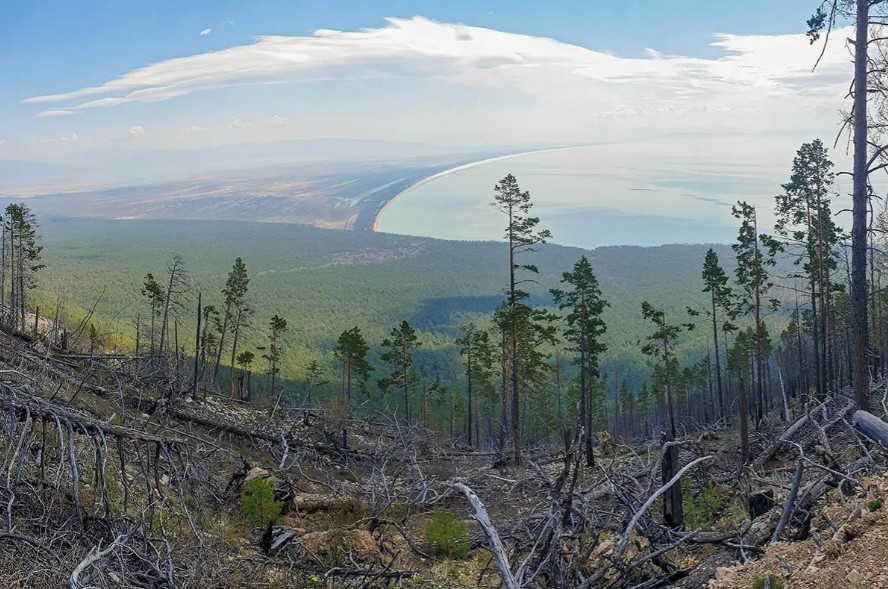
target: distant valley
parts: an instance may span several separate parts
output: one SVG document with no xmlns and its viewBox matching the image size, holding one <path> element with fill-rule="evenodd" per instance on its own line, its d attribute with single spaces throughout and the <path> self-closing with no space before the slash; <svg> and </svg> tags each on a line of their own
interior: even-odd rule
<svg viewBox="0 0 888 589">
<path fill-rule="evenodd" d="M 489 322 L 489 313 L 501 302 L 507 278 L 504 243 L 453 241 L 367 232 L 325 230 L 302 225 L 224 221 L 195 221 L 48 219 L 41 228 L 49 270 L 41 278 L 44 305 L 53 305 L 58 295 L 73 309 L 83 314 L 94 306 L 105 331 L 130 339 L 135 316 L 148 313 L 139 291 L 147 271 L 162 276 L 174 253 L 182 256 L 195 289 L 203 292 L 203 304 L 219 304 L 219 294 L 235 256 L 243 257 L 250 276 L 250 298 L 257 311 L 247 335 L 247 346 L 263 345 L 267 322 L 275 313 L 287 318 L 292 327 L 285 337 L 284 377 L 300 379 L 308 361 L 318 358 L 333 372 L 337 364 L 331 352 L 338 333 L 357 325 L 366 334 L 373 352 L 394 324 L 405 319 L 418 328 L 423 345 L 417 353 L 418 368 L 425 377 L 439 374 L 448 382 L 457 382 L 459 325 L 467 321 Z M 562 276 L 583 254 L 589 257 L 610 307 L 606 310 L 608 351 L 603 358 L 604 370 L 646 379 L 649 369 L 636 344 L 648 332 L 640 310 L 642 300 L 656 300 L 677 320 L 684 318 L 686 304 L 701 305 L 706 299 L 700 280 L 700 268 L 708 245 L 693 245 L 602 247 L 593 251 L 547 244 L 534 258 L 542 273 L 530 287 L 535 305 L 551 306 L 550 288 L 558 287 Z M 681 338 L 682 357 L 692 359 L 705 350 L 706 330 L 698 330 Z M 714 246 L 730 271 L 735 263 L 729 246 Z M 181 325 L 187 333 L 193 328 L 193 317 L 184 313 Z"/>
</svg>

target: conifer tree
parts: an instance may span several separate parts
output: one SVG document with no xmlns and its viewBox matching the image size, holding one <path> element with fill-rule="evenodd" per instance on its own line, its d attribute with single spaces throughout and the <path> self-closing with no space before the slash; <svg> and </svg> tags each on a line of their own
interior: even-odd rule
<svg viewBox="0 0 888 589">
<path fill-rule="evenodd" d="M 261 356 L 267 361 L 269 366 L 270 392 L 270 396 L 274 401 L 271 411 L 271 416 L 278 409 L 283 392 L 282 388 L 280 394 L 276 394 L 276 377 L 280 370 L 279 365 L 281 358 L 281 341 L 283 334 L 287 329 L 287 321 L 275 314 L 269 322 L 269 332 L 267 352 Z"/>
<path fill-rule="evenodd" d="M 327 384 L 327 382 L 324 378 L 324 371 L 316 360 L 312 360 L 306 368 L 306 406 L 307 408 L 311 407 L 311 396 L 314 388 Z"/>
<path fill-rule="evenodd" d="M 738 390 L 738 404 L 741 440 L 741 453 L 743 465 L 747 463 L 749 459 L 748 422 L 748 400 L 744 375 L 745 371 L 749 369 L 750 381 L 754 380 L 757 343 L 754 327 L 750 327 L 746 329 L 738 331 L 732 347 L 728 351 L 728 359 L 729 369 L 734 370 L 737 375 L 739 385 Z"/>
<path fill-rule="evenodd" d="M 702 277 L 704 285 L 703 292 L 710 294 L 710 304 L 707 312 L 712 324 L 714 348 L 714 365 L 716 374 L 717 398 L 719 417 L 726 417 L 719 345 L 719 325 L 722 321 L 727 324 L 727 330 L 733 329 L 730 322 L 734 317 L 734 307 L 732 303 L 732 290 L 727 286 L 728 277 L 719 262 L 718 256 L 714 250 L 710 248 L 707 252 L 704 261 L 702 272 Z"/>
<path fill-rule="evenodd" d="M 232 319 L 239 307 L 243 307 L 246 303 L 246 297 L 249 281 L 245 265 L 240 257 L 237 257 L 227 278 L 226 283 L 222 291 L 224 311 L 222 315 L 222 320 L 219 330 L 219 337 L 216 360 L 213 375 L 213 381 L 217 379 L 221 361 L 221 356 L 224 350 L 226 335 L 229 331 L 232 323 Z M 234 363 L 232 358 L 232 370 Z"/>
<path fill-rule="evenodd" d="M 465 360 L 466 392 L 466 412 L 465 431 L 466 441 L 469 446 L 473 446 L 473 432 L 475 436 L 474 443 L 480 443 L 478 436 L 478 402 L 476 393 L 478 389 L 489 387 L 494 360 L 494 353 L 488 332 L 478 329 L 474 323 L 469 323 L 460 327 L 463 336 L 456 341 Z"/>
<path fill-rule="evenodd" d="M 521 370 L 518 349 L 518 330 L 522 321 L 526 326 L 531 314 L 527 301 L 529 294 L 520 287 L 526 280 L 518 276 L 519 271 L 534 274 L 538 273 L 537 267 L 531 264 L 518 264 L 518 258 L 524 254 L 534 251 L 537 244 L 543 243 L 552 236 L 548 230 L 538 230 L 539 218 L 530 215 L 532 204 L 529 192 L 521 190 L 516 179 L 512 174 L 508 174 L 495 186 L 493 207 L 508 218 L 504 236 L 508 244 L 509 268 L 509 281 L 506 291 L 507 298 L 506 305 L 507 316 L 504 325 L 508 328 L 509 374 L 511 401 L 512 441 L 513 459 L 516 464 L 520 461 L 521 448 L 520 395 L 519 387 Z"/>
<path fill-rule="evenodd" d="M 740 309 L 745 313 L 752 313 L 754 317 L 756 338 L 756 352 L 755 356 L 756 370 L 756 427 L 760 426 L 764 413 L 764 358 L 763 342 L 761 338 L 763 321 L 762 314 L 765 303 L 764 299 L 772 285 L 767 267 L 775 265 L 774 257 L 770 255 L 769 236 L 758 233 L 757 215 L 754 207 L 740 200 L 732 209 L 732 214 L 742 222 L 736 243 L 732 245 L 737 258 L 736 281 L 741 290 Z M 771 304 L 775 305 L 776 301 L 771 300 Z"/>
<path fill-rule="evenodd" d="M 650 414 L 653 403 L 653 397 L 650 387 L 647 382 L 643 382 L 637 396 L 636 407 L 636 413 L 639 418 L 643 419 L 643 433 L 646 438 L 650 435 L 649 427 L 650 423 Z"/>
<path fill-rule="evenodd" d="M 214 305 L 207 305 L 203 307 L 201 325 L 199 357 L 199 375 L 198 380 L 203 381 L 208 363 L 208 359 L 215 355 L 217 342 L 216 336 L 211 329 L 211 324 L 216 326 L 218 331 L 218 327 L 220 320 L 220 314 Z"/>
<path fill-rule="evenodd" d="M 36 286 L 36 273 L 46 266 L 40 261 L 43 248 L 38 242 L 38 224 L 35 216 L 27 205 L 23 203 L 7 205 L 5 211 L 6 215 L 3 225 L 3 247 L 4 253 L 8 252 L 8 256 L 3 265 L 3 286 L 6 282 L 6 261 L 9 268 L 9 303 L 6 310 L 6 323 L 9 328 L 15 330 L 24 329 L 27 292 Z"/>
<path fill-rule="evenodd" d="M 675 341 L 682 330 L 681 326 L 668 324 L 664 310 L 655 307 L 645 300 L 642 304 L 642 312 L 644 319 L 652 321 L 655 331 L 647 337 L 642 349 L 643 353 L 653 359 L 663 369 L 664 381 L 664 388 L 667 416 L 669 423 L 669 439 L 674 440 L 677 434 L 672 386 L 671 369 L 671 363 L 675 358 Z"/>
<path fill-rule="evenodd" d="M 251 368 L 255 358 L 255 354 L 250 351 L 244 351 L 237 355 L 235 361 L 241 368 L 240 374 L 237 379 L 236 399 L 250 401 L 251 399 Z M 235 366 L 232 363 L 232 368 Z"/>
<path fill-rule="evenodd" d="M 405 320 L 391 330 L 390 337 L 383 340 L 382 346 L 386 351 L 381 355 L 381 359 L 391 365 L 392 371 L 389 376 L 379 380 L 378 385 L 381 390 L 386 393 L 396 390 L 401 390 L 403 394 L 405 423 L 410 423 L 411 417 L 411 407 L 410 400 L 412 388 L 417 383 L 417 376 L 414 369 L 413 360 L 413 352 L 421 345 L 417 337 L 415 329 Z"/>
<path fill-rule="evenodd" d="M 870 45 L 884 42 L 881 34 L 872 35 L 870 25 L 881 28 L 885 22 L 886 0 L 822 0 L 807 24 L 809 28 L 807 33 L 812 43 L 817 40 L 824 29 L 831 30 L 836 23 L 837 15 L 852 17 L 855 22 L 854 49 L 854 74 L 850 92 L 854 102 L 844 123 L 852 132 L 853 151 L 852 182 L 852 214 L 850 280 L 850 323 L 849 344 L 854 344 L 848 355 L 852 370 L 855 403 L 858 409 L 868 411 L 870 406 L 869 341 L 869 293 L 867 277 L 869 216 L 871 208 L 871 192 L 870 173 L 886 168 L 885 147 L 874 141 L 873 128 L 877 136 L 884 127 L 884 107 L 868 112 L 868 105 L 874 92 L 884 87 L 884 67 L 874 66 L 869 51 Z M 870 125 L 870 116 L 876 118 L 876 125 Z"/>
<path fill-rule="evenodd" d="M 664 390 L 669 423 L 668 441 L 674 441 L 676 437 L 675 408 L 673 396 L 671 373 L 672 364 L 675 360 L 675 341 L 682 328 L 677 325 L 672 325 L 667 322 L 665 312 L 646 301 L 642 303 L 642 316 L 654 324 L 655 331 L 647 337 L 641 351 L 662 366 L 664 378 Z M 664 497 L 663 507 L 664 511 L 664 519 L 667 525 L 675 528 L 683 526 L 682 493 L 680 482 L 673 485 Z M 664 484 L 670 480 L 679 469 L 678 462 L 678 446 L 673 444 L 668 446 L 663 458 L 662 471 L 662 479 Z"/>
<path fill-rule="evenodd" d="M 145 281 L 141 293 L 148 301 L 150 309 L 150 352 L 153 356 L 155 352 L 155 328 L 156 320 L 160 315 L 164 303 L 165 295 L 162 287 L 156 280 L 151 272 L 145 275 Z"/>
<path fill-rule="evenodd" d="M 354 381 L 357 381 L 358 388 L 362 393 L 367 394 L 366 383 L 373 368 L 366 359 L 369 348 L 359 328 L 356 326 L 341 333 L 334 349 L 334 354 L 340 359 L 342 366 L 342 398 L 347 404 L 351 404 Z"/>
<path fill-rule="evenodd" d="M 551 293 L 555 302 L 561 310 L 567 310 L 566 320 L 567 324 L 566 337 L 572 343 L 571 350 L 577 353 L 577 363 L 579 367 L 580 393 L 580 424 L 585 430 L 587 466 L 594 466 L 592 430 L 591 391 L 591 382 L 599 376 L 599 356 L 608 349 L 601 339 L 607 330 L 602 315 L 608 304 L 603 298 L 597 279 L 587 258 L 583 256 L 575 264 L 571 272 L 563 272 L 561 283 L 571 286 L 569 290 L 552 289 Z"/>
<path fill-rule="evenodd" d="M 633 395 L 628 380 L 624 379 L 620 385 L 619 396 L 619 402 L 622 414 L 623 422 L 630 428 L 629 435 L 634 435 L 636 423 L 636 399 Z"/>
<path fill-rule="evenodd" d="M 174 255 L 173 259 L 168 268 L 168 285 L 163 300 L 164 305 L 159 348 L 159 353 L 163 354 L 169 342 L 168 333 L 170 322 L 170 315 L 177 318 L 185 303 L 184 298 L 188 288 L 188 277 L 182 259 L 179 255 Z"/>
<path fill-rule="evenodd" d="M 802 265 L 804 278 L 809 288 L 813 324 L 812 345 L 816 390 L 819 399 L 825 394 L 828 385 L 832 354 L 836 353 L 831 348 L 831 295 L 837 288 L 830 277 L 837 267 L 838 255 L 836 249 L 843 236 L 840 228 L 835 224 L 831 209 L 831 198 L 834 176 L 827 151 L 820 139 L 801 145 L 794 159 L 789 182 L 782 185 L 784 192 L 776 197 L 775 213 L 777 218 L 775 226 L 776 237 L 771 243 L 772 254 L 779 251 L 791 254 L 796 265 Z"/>
</svg>

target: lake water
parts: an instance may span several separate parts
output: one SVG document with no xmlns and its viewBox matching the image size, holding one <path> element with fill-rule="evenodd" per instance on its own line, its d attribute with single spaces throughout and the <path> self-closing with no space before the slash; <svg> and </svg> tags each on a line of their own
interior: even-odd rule
<svg viewBox="0 0 888 589">
<path fill-rule="evenodd" d="M 744 139 L 710 140 L 682 139 L 580 147 L 539 152 L 494 159 L 443 174 L 409 188 L 388 206 L 376 224 L 379 231 L 462 240 L 502 239 L 505 220 L 490 204 L 495 184 L 509 172 L 515 175 L 522 189 L 530 191 L 534 205 L 533 214 L 540 217 L 540 227 L 551 229 L 555 243 L 584 247 L 607 245 L 659 245 L 667 243 L 726 243 L 736 239 L 738 222 L 731 216 L 731 205 L 743 199 L 758 207 L 761 227 L 771 227 L 774 197 L 788 178 L 792 158 L 802 141 L 768 142 L 778 147 L 770 153 L 760 152 L 762 142 L 751 137 Z"/>
</svg>

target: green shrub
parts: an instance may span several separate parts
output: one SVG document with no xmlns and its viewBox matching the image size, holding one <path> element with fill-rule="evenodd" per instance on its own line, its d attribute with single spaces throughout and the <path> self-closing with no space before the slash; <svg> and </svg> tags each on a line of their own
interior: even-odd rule
<svg viewBox="0 0 888 589">
<path fill-rule="evenodd" d="M 446 508 L 438 508 L 426 528 L 426 539 L 435 555 L 453 559 L 463 560 L 467 557 L 469 548 L 469 540 L 466 524 L 456 519 L 452 511 Z"/>
<path fill-rule="evenodd" d="M 716 518 L 723 509 L 726 502 L 719 488 L 714 481 L 709 481 L 695 500 L 690 485 L 690 479 L 685 478 L 682 482 L 683 500 L 683 510 L 686 528 L 691 531 L 699 528 L 703 530 L 710 530 Z"/>
<path fill-rule="evenodd" d="M 876 511 L 882 508 L 884 504 L 884 499 L 880 497 L 876 499 L 868 501 L 866 505 L 869 511 L 872 512 Z"/>
<path fill-rule="evenodd" d="M 773 575 L 768 575 L 770 578 L 770 585 L 771 589 L 783 589 L 783 583 L 781 577 Z M 753 581 L 753 589 L 764 589 L 765 585 L 765 576 L 756 576 Z"/>
<path fill-rule="evenodd" d="M 241 495 L 241 512 L 245 520 L 253 526 L 263 526 L 269 521 L 277 521 L 281 516 L 282 502 L 274 500 L 274 487 L 268 480 L 256 478 L 250 481 L 244 488 Z"/>
</svg>

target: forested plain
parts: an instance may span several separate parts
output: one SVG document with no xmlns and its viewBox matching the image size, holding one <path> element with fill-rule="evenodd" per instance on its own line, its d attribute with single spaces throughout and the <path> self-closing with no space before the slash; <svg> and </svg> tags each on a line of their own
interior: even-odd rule
<svg viewBox="0 0 888 589">
<path fill-rule="evenodd" d="M 235 257 L 243 258 L 250 276 L 249 297 L 255 312 L 243 341 L 245 351 L 266 345 L 268 320 L 276 314 L 288 320 L 289 328 L 283 336 L 281 371 L 286 397 L 297 403 L 304 398 L 305 372 L 312 359 L 321 363 L 331 384 L 321 388 L 320 395 L 334 395 L 339 367 L 333 351 L 339 333 L 358 325 L 370 345 L 370 360 L 378 366 L 380 343 L 394 325 L 405 319 L 418 330 L 421 346 L 416 353 L 416 372 L 429 384 L 438 377 L 448 388 L 462 391 L 464 377 L 457 344 L 460 325 L 473 321 L 484 325 L 502 299 L 508 271 L 503 243 L 451 241 L 356 231 L 325 230 L 301 225 L 211 221 L 40 219 L 47 271 L 41 274 L 38 298 L 45 314 L 51 314 L 60 299 L 73 320 L 95 309 L 91 319 L 106 346 L 134 347 L 136 318 L 146 319 L 151 312 L 141 292 L 146 272 L 161 277 L 176 254 L 181 256 L 190 279 L 189 307 L 179 313 L 180 337 L 187 353 L 193 352 L 198 290 L 205 304 L 220 304 L 222 288 Z M 555 309 L 549 289 L 558 287 L 562 276 L 584 254 L 590 259 L 609 305 L 603 314 L 609 329 L 603 338 L 608 347 L 601 360 L 601 373 L 612 382 L 625 380 L 636 390 L 650 378 L 650 368 L 637 343 L 648 333 L 639 308 L 644 299 L 656 300 L 670 315 L 687 322 L 686 308 L 707 303 L 699 271 L 707 250 L 712 247 L 732 271 L 732 255 L 729 245 L 687 245 L 602 247 L 592 251 L 546 244 L 533 256 L 541 272 L 529 289 L 534 304 Z M 706 329 L 686 333 L 680 344 L 680 359 L 693 364 L 706 353 Z M 567 374 L 575 374 L 570 358 L 562 352 L 562 361 Z M 265 380 L 256 379 L 257 398 L 265 398 Z M 787 318 L 777 312 L 768 319 L 779 326 Z M 257 373 L 265 370 L 261 361 L 256 363 Z"/>
</svg>

